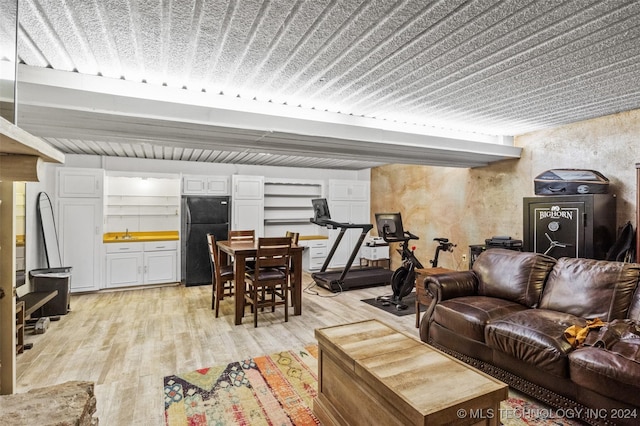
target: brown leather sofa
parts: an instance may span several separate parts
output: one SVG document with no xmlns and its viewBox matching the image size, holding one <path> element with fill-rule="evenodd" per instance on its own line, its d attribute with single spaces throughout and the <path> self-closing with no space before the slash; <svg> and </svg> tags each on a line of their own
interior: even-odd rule
<svg viewBox="0 0 640 426">
<path fill-rule="evenodd" d="M 481 254 L 470 270 L 427 276 L 423 284 L 434 299 L 419 323 L 421 339 L 498 378 L 511 386 L 552 406 L 560 408 L 590 424 L 640 424 L 640 293 L 637 289 L 640 275 L 640 264 L 568 258 L 555 259 L 541 254 L 492 249 Z M 585 327 L 588 321 L 596 317 L 606 323 L 602 328 L 591 330 L 582 344 L 574 348 L 563 334 L 571 326 Z"/>
</svg>

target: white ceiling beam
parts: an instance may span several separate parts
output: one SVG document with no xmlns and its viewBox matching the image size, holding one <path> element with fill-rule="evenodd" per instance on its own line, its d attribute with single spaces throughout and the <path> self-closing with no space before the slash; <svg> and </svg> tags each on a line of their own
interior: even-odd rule
<svg viewBox="0 0 640 426">
<path fill-rule="evenodd" d="M 345 155 L 374 161 L 475 167 L 501 160 L 519 158 L 522 149 L 513 146 L 511 137 L 450 131 L 405 124 L 390 123 L 380 120 L 265 103 L 185 90 L 32 67 L 20 66 L 18 76 L 18 120 L 24 128 L 41 137 L 159 143 L 204 149 L 247 149 L 252 151 L 296 155 L 333 156 L 340 158 Z"/>
</svg>

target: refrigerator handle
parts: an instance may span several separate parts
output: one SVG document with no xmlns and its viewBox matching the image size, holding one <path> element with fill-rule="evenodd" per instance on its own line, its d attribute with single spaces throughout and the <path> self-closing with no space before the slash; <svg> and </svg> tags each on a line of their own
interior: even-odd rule
<svg viewBox="0 0 640 426">
<path fill-rule="evenodd" d="M 187 203 L 185 207 L 186 216 L 186 230 L 185 241 L 188 241 L 191 230 L 191 215 L 188 203 Z"/>
</svg>

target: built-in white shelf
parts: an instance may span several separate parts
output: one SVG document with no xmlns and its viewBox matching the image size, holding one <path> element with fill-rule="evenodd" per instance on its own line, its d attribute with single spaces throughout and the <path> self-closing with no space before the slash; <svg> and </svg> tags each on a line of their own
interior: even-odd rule
<svg viewBox="0 0 640 426">
<path fill-rule="evenodd" d="M 273 236 L 282 235 L 287 231 L 298 232 L 302 234 L 318 234 L 317 225 L 312 224 L 309 219 L 313 217 L 313 208 L 311 200 L 315 198 L 322 198 L 324 193 L 324 181 L 316 180 L 273 178 L 266 178 L 264 185 L 264 213 L 265 235 Z"/>
<path fill-rule="evenodd" d="M 106 232 L 119 232 L 125 230 L 134 231 L 154 231 L 175 230 L 179 229 L 179 220 L 181 204 L 180 183 L 179 178 L 146 178 L 123 176 L 107 176 L 105 208 Z"/>
</svg>

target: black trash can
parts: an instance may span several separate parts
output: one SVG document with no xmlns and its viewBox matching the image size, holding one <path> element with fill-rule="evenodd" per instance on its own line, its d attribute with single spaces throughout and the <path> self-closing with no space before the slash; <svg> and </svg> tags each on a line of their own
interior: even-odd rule
<svg viewBox="0 0 640 426">
<path fill-rule="evenodd" d="M 63 267 L 59 268 L 51 268 L 30 270 L 29 274 L 32 287 L 34 292 L 57 290 L 59 294 L 31 315 L 33 318 L 61 315 L 67 314 L 70 308 L 70 289 L 71 267 Z"/>
</svg>

